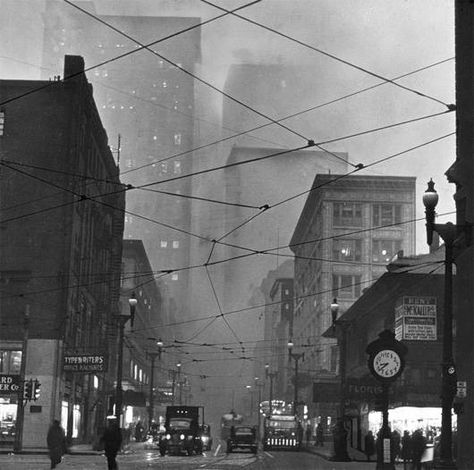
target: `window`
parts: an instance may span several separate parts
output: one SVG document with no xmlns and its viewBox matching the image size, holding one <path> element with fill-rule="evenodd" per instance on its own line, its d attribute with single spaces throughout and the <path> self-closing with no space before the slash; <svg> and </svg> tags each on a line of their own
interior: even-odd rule
<svg viewBox="0 0 474 470">
<path fill-rule="evenodd" d="M 180 133 L 176 133 L 178 134 L 174 134 L 174 144 L 177 145 L 181 145 L 182 134 Z"/>
<path fill-rule="evenodd" d="M 20 373 L 21 361 L 22 353 L 21 351 L 5 350 L 0 350 L 0 373 L 5 374 L 14 374 L 16 375 Z"/>
<path fill-rule="evenodd" d="M 338 238 L 333 240 L 333 261 L 361 261 L 361 246 L 362 244 L 360 239 L 344 239 Z"/>
<path fill-rule="evenodd" d="M 178 273 L 173 273 L 171 277 L 171 278 L 173 281 L 177 281 L 179 278 Z"/>
<path fill-rule="evenodd" d="M 333 203 L 333 226 L 351 226 L 358 227 L 362 226 L 362 204 L 354 203 Z"/>
<path fill-rule="evenodd" d="M 335 372 L 337 371 L 338 359 L 339 354 L 338 347 L 339 346 L 331 346 L 330 353 L 330 371 Z"/>
<path fill-rule="evenodd" d="M 168 170 L 167 162 L 162 162 L 160 165 L 160 170 L 162 174 L 166 174 Z"/>
<path fill-rule="evenodd" d="M 165 88 L 167 88 L 167 82 L 165 81 L 162 82 L 162 87 Z"/>
<path fill-rule="evenodd" d="M 181 174 L 181 162 L 177 161 L 175 161 L 174 164 L 174 173 L 177 174 Z"/>
<path fill-rule="evenodd" d="M 179 248 L 179 241 L 174 241 L 173 240 L 172 247 L 175 249 Z"/>
<path fill-rule="evenodd" d="M 341 275 L 333 274 L 333 293 L 334 297 L 342 299 L 357 299 L 360 295 L 361 289 L 360 285 L 361 277 L 357 275 Z"/>
<path fill-rule="evenodd" d="M 372 254 L 372 258 L 373 262 L 389 262 L 401 249 L 401 240 L 373 240 Z"/>
<path fill-rule="evenodd" d="M 167 248 L 167 244 L 168 244 L 166 240 L 161 240 L 160 243 L 160 247 L 163 248 Z"/>
<path fill-rule="evenodd" d="M 5 117 L 5 113 L 4 111 L 0 111 L 0 136 L 4 135 L 4 129 Z"/>
<path fill-rule="evenodd" d="M 401 222 L 401 206 L 392 204 L 374 204 L 373 207 L 373 225 L 377 226 L 381 226 L 388 225 Z"/>
</svg>

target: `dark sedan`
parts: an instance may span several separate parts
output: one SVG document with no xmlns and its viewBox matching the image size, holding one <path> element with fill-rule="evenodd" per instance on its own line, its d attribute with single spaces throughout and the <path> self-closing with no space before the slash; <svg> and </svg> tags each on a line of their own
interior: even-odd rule
<svg viewBox="0 0 474 470">
<path fill-rule="evenodd" d="M 255 454 L 257 453 L 258 446 L 256 434 L 256 428 L 249 426 L 236 426 L 231 428 L 230 436 L 227 442 L 227 453 L 231 453 L 236 449 L 243 449 L 251 452 Z"/>
</svg>

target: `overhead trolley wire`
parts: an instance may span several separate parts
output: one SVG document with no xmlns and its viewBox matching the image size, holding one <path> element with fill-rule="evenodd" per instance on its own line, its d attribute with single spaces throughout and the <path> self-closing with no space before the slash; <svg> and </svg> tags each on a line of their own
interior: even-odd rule
<svg viewBox="0 0 474 470">
<path fill-rule="evenodd" d="M 446 103 L 434 97 L 421 92 L 409 87 L 400 84 L 392 80 L 354 63 L 327 52 L 319 48 L 315 47 L 263 24 L 241 15 L 230 11 L 207 0 L 200 0 L 200 1 L 221 11 L 227 12 L 234 16 L 254 25 L 264 29 L 287 39 L 313 51 L 317 52 L 334 60 L 356 69 L 369 75 L 384 81 L 402 89 L 410 92 L 422 97 L 433 101 L 446 107 L 451 110 L 455 109 L 455 105 Z"/>
</svg>

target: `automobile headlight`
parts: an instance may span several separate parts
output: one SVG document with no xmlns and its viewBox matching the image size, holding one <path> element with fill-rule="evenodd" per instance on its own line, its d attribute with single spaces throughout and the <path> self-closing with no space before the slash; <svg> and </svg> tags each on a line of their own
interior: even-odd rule
<svg viewBox="0 0 474 470">
<path fill-rule="evenodd" d="M 204 443 L 207 443 L 209 441 L 209 437 L 206 436 L 202 436 L 201 439 Z"/>
<path fill-rule="evenodd" d="M 149 436 L 147 439 L 147 443 L 153 443 L 153 436 Z"/>
<path fill-rule="evenodd" d="M 170 434 L 166 434 L 165 438 L 166 440 L 170 440 L 171 439 L 171 435 Z"/>
<path fill-rule="evenodd" d="M 180 440 L 184 440 L 185 439 L 185 435 L 183 434 L 180 435 Z"/>
</svg>

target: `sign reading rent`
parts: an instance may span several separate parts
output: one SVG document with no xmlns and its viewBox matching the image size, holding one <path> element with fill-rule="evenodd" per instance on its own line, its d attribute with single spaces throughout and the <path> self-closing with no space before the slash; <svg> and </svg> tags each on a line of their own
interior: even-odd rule
<svg viewBox="0 0 474 470">
<path fill-rule="evenodd" d="M 395 333 L 397 341 L 404 340 L 414 340 L 433 341 L 437 340 L 437 306 L 436 297 L 432 296 L 425 296 L 421 297 L 415 296 L 405 296 L 398 299 L 395 309 Z"/>
<path fill-rule="evenodd" d="M 73 372 L 101 372 L 106 371 L 106 366 L 105 355 L 101 354 L 65 354 L 63 364 L 63 370 Z"/>
</svg>

